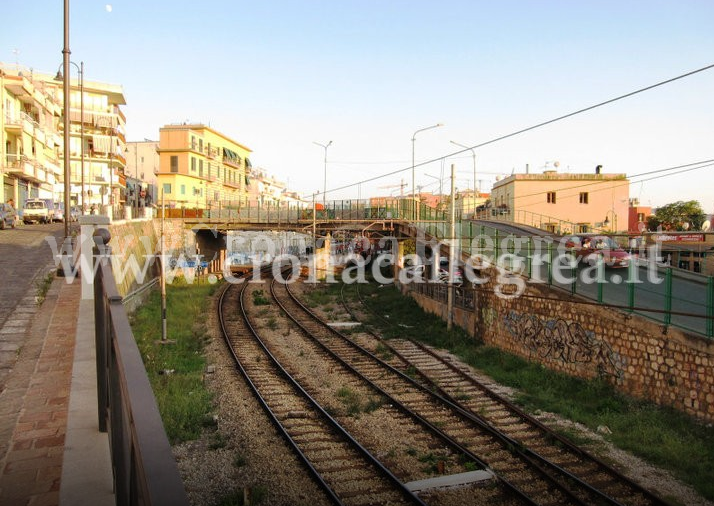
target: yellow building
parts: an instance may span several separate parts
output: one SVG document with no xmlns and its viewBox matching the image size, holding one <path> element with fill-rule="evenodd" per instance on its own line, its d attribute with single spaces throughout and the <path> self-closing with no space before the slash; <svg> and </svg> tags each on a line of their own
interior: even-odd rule
<svg viewBox="0 0 714 506">
<path fill-rule="evenodd" d="M 0 178 L 3 189 L 3 200 L 13 199 L 20 208 L 26 199 L 35 197 L 52 199 L 58 203 L 64 200 L 63 86 L 57 76 L 8 65 L 0 66 L 0 163 L 2 167 Z M 73 204 L 81 204 L 83 188 L 85 205 L 120 205 L 123 200 L 124 187 L 125 118 L 120 108 L 125 102 L 121 86 L 87 81 L 78 77 L 70 78 L 70 199 Z"/>
<path fill-rule="evenodd" d="M 510 220 L 562 233 L 570 232 L 574 233 L 590 231 L 594 229 L 610 232 L 626 231 L 628 227 L 629 181 L 625 174 L 601 174 L 599 168 L 592 174 L 563 174 L 552 170 L 539 174 L 515 174 L 495 183 L 491 193 L 491 207 L 504 209 L 504 215 Z"/>
<path fill-rule="evenodd" d="M 157 204 L 161 203 L 162 193 L 166 207 L 197 209 L 239 208 L 248 204 L 247 185 L 251 163 L 249 157 L 251 150 L 226 136 L 202 124 L 166 125 L 160 129 L 159 152 L 159 170 L 157 174 L 159 193 Z"/>
<path fill-rule="evenodd" d="M 58 150 L 62 140 L 58 128 L 62 107 L 61 95 L 57 87 L 39 80 L 29 70 L 1 66 L 0 71 L 0 169 L 0 185 L 4 191 L 0 197 L 4 203 L 13 198 L 16 207 L 20 209 L 28 198 L 38 198 L 57 199 L 54 193 L 56 184 L 63 180 Z"/>
</svg>

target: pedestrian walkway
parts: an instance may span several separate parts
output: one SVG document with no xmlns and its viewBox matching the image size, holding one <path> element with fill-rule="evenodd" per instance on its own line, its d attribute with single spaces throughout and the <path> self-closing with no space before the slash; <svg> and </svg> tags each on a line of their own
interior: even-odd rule
<svg viewBox="0 0 714 506">
<path fill-rule="evenodd" d="M 53 281 L 41 306 L 34 304 L 34 286 L 0 330 L 0 350 L 4 352 L 2 389 L 0 393 L 0 506 L 69 506 L 114 504 L 108 438 L 97 430 L 96 367 L 94 357 L 94 319 L 92 301 L 82 301 L 79 279 L 68 285 L 63 277 Z M 6 365 L 10 361 L 9 350 L 16 353 L 14 364 Z"/>
</svg>

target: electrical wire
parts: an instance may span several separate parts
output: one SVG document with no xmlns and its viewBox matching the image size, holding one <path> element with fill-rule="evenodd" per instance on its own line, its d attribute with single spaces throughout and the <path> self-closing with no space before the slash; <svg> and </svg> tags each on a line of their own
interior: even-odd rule
<svg viewBox="0 0 714 506">
<path fill-rule="evenodd" d="M 714 68 L 714 63 L 706 66 L 624 94 L 566 114 L 536 124 L 489 140 L 430 160 L 424 161 L 414 165 L 369 178 L 353 183 L 330 189 L 324 192 L 326 194 L 350 188 L 362 184 L 378 180 L 382 178 L 391 176 L 426 165 L 457 155 L 464 153 L 470 150 L 486 146 L 563 120 L 613 103 L 694 75 Z M 317 192 L 316 195 L 321 195 L 323 192 Z"/>
</svg>

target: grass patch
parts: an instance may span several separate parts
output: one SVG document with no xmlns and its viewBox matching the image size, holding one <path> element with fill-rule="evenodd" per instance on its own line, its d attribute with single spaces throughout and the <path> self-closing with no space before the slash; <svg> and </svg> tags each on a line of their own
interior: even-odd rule
<svg viewBox="0 0 714 506">
<path fill-rule="evenodd" d="M 55 272 L 48 272 L 45 276 L 35 281 L 36 293 L 36 298 L 35 298 L 37 306 L 43 305 L 42 304 L 46 298 L 46 297 L 55 276 Z"/>
<path fill-rule="evenodd" d="M 255 306 L 260 306 L 269 305 L 270 301 L 265 297 L 264 291 L 262 289 L 258 290 L 255 290 L 252 292 L 253 302 Z"/>
<path fill-rule="evenodd" d="M 363 401 L 360 395 L 349 388 L 349 387 L 344 386 L 337 390 L 337 396 L 342 403 L 348 416 L 355 416 L 361 413 L 371 413 L 380 407 L 383 402 L 380 398 L 375 398 L 371 397 L 365 401 Z"/>
<path fill-rule="evenodd" d="M 257 486 L 243 490 L 236 490 L 223 497 L 218 501 L 217 506 L 243 506 L 249 504 L 259 504 L 263 503 L 267 496 L 267 487 L 258 484 Z"/>
<path fill-rule="evenodd" d="M 371 322 L 387 337 L 410 337 L 430 345 L 447 349 L 472 366 L 484 372 L 500 383 L 520 390 L 516 402 L 529 411 L 541 410 L 553 412 L 586 426 L 594 432 L 600 424 L 607 426 L 613 433 L 604 437 L 618 447 L 631 452 L 658 466 L 667 469 L 684 482 L 688 483 L 709 500 L 714 499 L 714 484 L 711 479 L 711 471 L 714 467 L 714 431 L 683 413 L 625 396 L 615 391 L 613 387 L 603 380 L 586 381 L 548 370 L 541 365 L 491 347 L 485 346 L 457 326 L 447 332 L 445 322 L 433 315 L 425 313 L 412 298 L 402 296 L 395 287 L 377 288 L 375 284 L 359 286 L 365 302 L 380 315 L 388 315 L 391 326 L 376 318 Z"/>
<path fill-rule="evenodd" d="M 152 292 L 147 302 L 136 311 L 132 318 L 132 329 L 154 392 L 167 435 L 172 444 L 195 439 L 199 436 L 206 420 L 210 418 L 212 395 L 204 388 L 203 375 L 206 366 L 203 350 L 208 338 L 205 324 L 206 314 L 209 309 L 209 301 L 217 287 L 213 285 L 179 285 L 175 283 L 167 287 L 167 319 L 168 339 L 173 340 L 174 344 L 159 344 L 162 335 L 161 299 L 159 291 Z M 170 374 L 160 374 L 160 371 L 174 371 Z"/>
</svg>

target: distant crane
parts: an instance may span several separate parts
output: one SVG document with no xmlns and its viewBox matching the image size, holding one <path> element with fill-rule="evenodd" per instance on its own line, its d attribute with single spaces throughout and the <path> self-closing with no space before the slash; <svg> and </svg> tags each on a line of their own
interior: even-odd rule
<svg viewBox="0 0 714 506">
<path fill-rule="evenodd" d="M 404 197 L 403 196 L 403 191 L 406 186 L 407 186 L 407 182 L 406 184 L 403 179 L 402 179 L 400 184 L 387 185 L 378 187 L 380 189 L 395 188 L 399 188 L 400 192 L 400 196 Z"/>
</svg>

